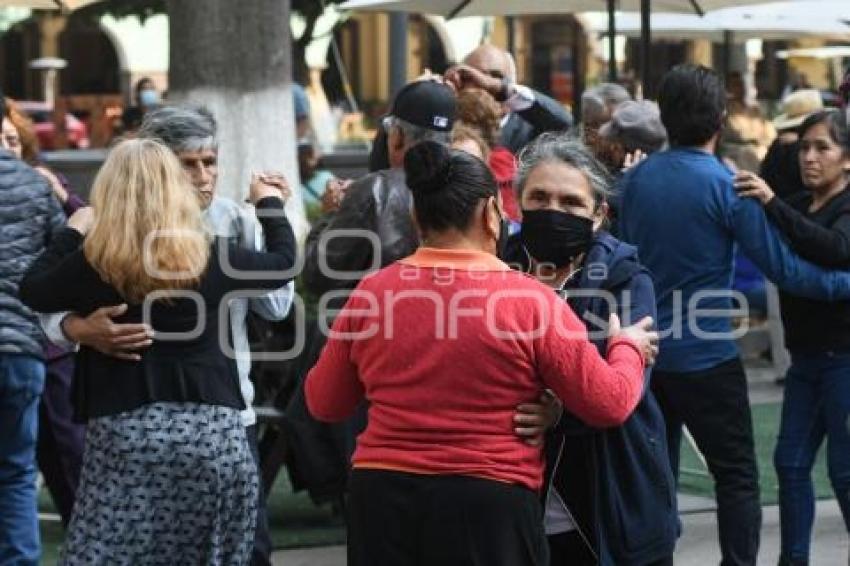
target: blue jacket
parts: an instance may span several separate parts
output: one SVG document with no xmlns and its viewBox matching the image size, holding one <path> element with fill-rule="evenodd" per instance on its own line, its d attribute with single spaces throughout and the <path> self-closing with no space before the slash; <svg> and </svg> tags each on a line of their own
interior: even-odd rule
<svg viewBox="0 0 850 566">
<path fill-rule="evenodd" d="M 674 478 L 670 466 L 663 415 L 649 388 L 650 370 L 646 370 L 644 395 L 632 416 L 620 427 L 605 430 L 591 429 L 567 413 L 545 442 L 547 463 L 543 497 L 544 504 L 550 488 L 555 487 L 584 535 L 591 540 L 601 566 L 638 566 L 672 556 L 679 531 Z M 647 316 L 656 317 L 656 304 L 653 282 L 647 270 L 639 263 L 636 249 L 601 231 L 587 254 L 582 269 L 566 289 L 567 300 L 574 311 L 586 324 L 591 339 L 603 356 L 606 352 L 607 334 L 598 324 L 606 324 L 613 305 L 625 326 Z M 508 246 L 509 260 L 515 260 L 524 268 L 523 253 L 517 237 Z M 607 291 L 607 297 L 593 291 Z"/>
<path fill-rule="evenodd" d="M 45 340 L 36 314 L 22 303 L 19 296 L 19 284 L 31 263 L 37 259 L 46 248 L 54 234 L 65 226 L 65 216 L 46 179 L 23 162 L 4 150 L 0 150 L 0 241 L 0 353 L 22 354 L 44 359 Z"/>
<path fill-rule="evenodd" d="M 730 293 L 735 245 L 771 280 L 782 290 L 801 297 L 829 301 L 850 299 L 850 273 L 825 270 L 797 257 L 767 218 L 762 206 L 753 199 L 739 198 L 734 188 L 732 174 L 712 155 L 693 148 L 675 148 L 654 154 L 627 172 L 621 181 L 622 199 L 620 237 L 639 248 L 642 262 L 652 271 L 658 303 L 658 327 L 663 335 L 656 368 L 670 372 L 694 372 L 712 367 L 738 356 L 731 324 L 732 303 Z"/>
</svg>

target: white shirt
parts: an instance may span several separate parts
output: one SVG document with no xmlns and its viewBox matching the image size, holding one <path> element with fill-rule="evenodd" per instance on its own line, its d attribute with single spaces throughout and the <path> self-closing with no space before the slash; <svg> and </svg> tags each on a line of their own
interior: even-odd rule
<svg viewBox="0 0 850 566">
<path fill-rule="evenodd" d="M 548 492 L 545 508 L 544 523 L 545 535 L 550 536 L 560 534 L 572 531 L 577 528 L 567 507 L 563 500 L 553 486 Z"/>
<path fill-rule="evenodd" d="M 505 126 L 510 116 L 510 113 L 517 112 L 521 112 L 527 110 L 533 106 L 536 101 L 535 95 L 533 90 L 526 86 L 517 84 L 512 87 L 515 93 L 503 103 L 511 111 L 503 116 L 500 122 L 500 129 Z"/>
</svg>

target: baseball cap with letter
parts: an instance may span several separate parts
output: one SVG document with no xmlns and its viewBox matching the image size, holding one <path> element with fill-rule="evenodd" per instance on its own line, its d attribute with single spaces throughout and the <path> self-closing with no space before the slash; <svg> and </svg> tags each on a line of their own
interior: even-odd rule
<svg viewBox="0 0 850 566">
<path fill-rule="evenodd" d="M 457 103 L 454 91 L 445 84 L 429 80 L 422 80 L 409 83 L 399 91 L 393 102 L 390 115 L 416 126 L 440 132 L 450 132 L 455 122 Z"/>
</svg>

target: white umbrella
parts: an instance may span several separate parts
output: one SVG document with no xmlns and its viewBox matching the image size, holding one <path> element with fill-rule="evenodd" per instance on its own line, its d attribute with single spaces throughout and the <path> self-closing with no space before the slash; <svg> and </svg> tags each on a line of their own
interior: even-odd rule
<svg viewBox="0 0 850 566">
<path fill-rule="evenodd" d="M 742 0 L 349 0 L 341 5 L 342 9 L 380 11 L 392 11 L 437 14 L 448 18 L 468 16 L 494 16 L 573 13 L 607 9 L 609 16 L 609 30 L 612 53 L 615 27 L 614 15 L 616 8 L 623 11 L 639 11 L 641 15 L 641 71 L 645 74 L 649 64 L 650 30 L 650 11 L 663 12 L 695 13 L 701 15 L 706 11 L 742 4 Z M 743 0 L 748 4 L 759 4 L 770 0 Z M 616 74 L 615 64 L 611 56 L 610 75 Z"/>
<path fill-rule="evenodd" d="M 350 0 L 341 5 L 341 9 L 381 11 L 395 11 L 436 14 L 448 17 L 523 15 L 569 13 L 594 11 L 607 9 L 607 0 Z M 759 3 L 766 0 L 651 0 L 651 10 L 657 12 L 698 13 L 725 7 Z M 618 0 L 617 9 L 624 11 L 641 11 L 642 0 Z"/>
<path fill-rule="evenodd" d="M 846 0 L 821 0 L 815 6 L 809 2 L 775 2 L 754 6 L 735 7 L 708 12 L 704 17 L 688 14 L 657 13 L 650 16 L 653 36 L 675 39 L 708 39 L 714 41 L 724 41 L 730 32 L 735 42 L 755 38 L 767 40 L 790 40 L 802 36 L 813 36 L 835 40 L 850 40 L 850 3 Z M 638 36 L 640 32 L 640 21 L 638 15 L 631 13 L 616 13 L 616 32 L 631 36 Z M 584 19 L 595 32 L 607 32 L 607 14 L 602 12 L 583 13 Z"/>
<path fill-rule="evenodd" d="M 101 0 L 0 0 L 0 7 L 21 7 L 37 9 L 72 11 Z"/>
<path fill-rule="evenodd" d="M 783 59 L 794 57 L 821 59 L 846 58 L 850 57 L 850 46 L 823 46 L 825 47 L 805 48 L 800 48 L 777 51 L 776 56 Z"/>
</svg>

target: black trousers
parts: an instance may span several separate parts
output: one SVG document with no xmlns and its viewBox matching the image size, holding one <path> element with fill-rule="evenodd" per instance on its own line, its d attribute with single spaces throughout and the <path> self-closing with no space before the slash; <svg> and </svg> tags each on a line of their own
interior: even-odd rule
<svg viewBox="0 0 850 566">
<path fill-rule="evenodd" d="M 585 541 L 577 531 L 571 531 L 566 533 L 551 535 L 547 536 L 550 550 L 550 566 L 597 566 L 599 563 Z M 673 556 L 649 563 L 628 565 L 631 566 L 673 566 Z"/>
<path fill-rule="evenodd" d="M 542 524 L 542 512 L 536 494 L 529 489 L 496 481 L 460 476 L 431 476 L 390 471 L 355 469 L 350 476 L 348 514 L 348 566 L 548 566 L 548 548 Z"/>
<path fill-rule="evenodd" d="M 652 387 L 666 419 L 671 465 L 678 478 L 679 454 L 683 424 L 688 428 L 705 460 L 714 479 L 717 502 L 717 518 L 722 559 L 721 566 L 756 565 L 760 539 L 761 515 L 758 469 L 755 456 L 752 421 L 745 373 L 740 359 L 736 358 L 710 369 L 688 373 L 653 372 Z"/>
<path fill-rule="evenodd" d="M 251 566 L 271 566 L 272 543 L 270 535 L 267 512 L 266 497 L 262 485 L 262 481 L 260 481 L 260 488 L 258 491 L 257 514 L 254 547 L 251 559 Z M 255 424 L 246 428 L 246 434 L 250 448 L 260 475 L 260 464 L 257 427 Z"/>
<path fill-rule="evenodd" d="M 577 531 L 573 531 L 554 535 L 547 536 L 550 552 L 550 566 L 597 566 L 597 561 L 593 553 L 585 541 Z"/>
</svg>

